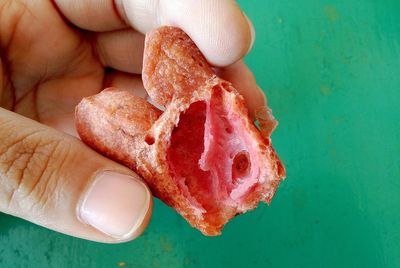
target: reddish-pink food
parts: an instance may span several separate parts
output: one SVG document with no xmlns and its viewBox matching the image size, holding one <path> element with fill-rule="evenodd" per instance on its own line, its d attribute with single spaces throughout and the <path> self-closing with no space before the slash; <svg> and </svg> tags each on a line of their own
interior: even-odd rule
<svg viewBox="0 0 400 268">
<path fill-rule="evenodd" d="M 255 112 L 260 124 L 261 132 L 254 124 L 248 114 L 243 98 L 230 83 L 217 77 L 201 53 L 192 41 L 182 30 L 172 27 L 162 27 L 148 34 L 146 40 L 143 69 L 143 81 L 146 89 L 153 100 L 159 105 L 163 105 L 167 108 L 162 112 L 146 101 L 127 92 L 116 89 L 107 89 L 96 95 L 84 99 L 78 106 L 76 112 L 76 124 L 78 132 L 84 142 L 107 156 L 128 166 L 144 178 L 156 196 L 179 212 L 191 225 L 207 235 L 218 235 L 225 224 L 236 215 L 255 208 L 260 201 L 270 202 L 281 180 L 285 175 L 285 170 L 271 145 L 269 136 L 276 123 L 272 118 L 269 109 L 265 107 Z"/>
</svg>

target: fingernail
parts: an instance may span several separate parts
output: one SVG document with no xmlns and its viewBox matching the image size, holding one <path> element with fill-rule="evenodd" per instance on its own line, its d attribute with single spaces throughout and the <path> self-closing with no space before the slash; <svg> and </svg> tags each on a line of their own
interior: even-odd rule
<svg viewBox="0 0 400 268">
<path fill-rule="evenodd" d="M 85 196 L 78 211 L 79 219 L 83 222 L 114 238 L 121 239 L 129 238 L 141 225 L 144 220 L 150 206 L 151 195 L 144 183 L 130 176 L 110 171 L 105 171 L 98 174 Z"/>
<path fill-rule="evenodd" d="M 251 38 L 251 42 L 249 46 L 248 50 L 246 54 L 250 52 L 254 44 L 256 35 L 255 32 L 255 30 L 253 24 L 244 12 L 243 14 L 248 23 L 250 30 Z"/>
</svg>

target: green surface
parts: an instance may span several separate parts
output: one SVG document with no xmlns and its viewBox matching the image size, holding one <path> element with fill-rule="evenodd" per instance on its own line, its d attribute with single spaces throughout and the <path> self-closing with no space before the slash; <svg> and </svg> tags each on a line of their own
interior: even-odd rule
<svg viewBox="0 0 400 268">
<path fill-rule="evenodd" d="M 0 267 L 117 267 L 121 261 L 128 267 L 400 267 L 400 51 L 400 0 L 322 1 L 303 0 L 293 1 L 243 1 L 239 3 L 253 21 L 257 32 L 257 40 L 253 51 L 247 58 L 247 62 L 254 71 L 261 87 L 267 91 L 270 103 L 280 124 L 273 136 L 274 145 L 287 167 L 287 180 L 282 183 L 270 207 L 263 205 L 257 210 L 235 219 L 227 225 L 222 236 L 214 238 L 203 237 L 171 209 L 156 201 L 154 213 L 149 229 L 136 241 L 120 245 L 104 245 L 64 236 L 5 215 L 0 215 Z"/>
</svg>

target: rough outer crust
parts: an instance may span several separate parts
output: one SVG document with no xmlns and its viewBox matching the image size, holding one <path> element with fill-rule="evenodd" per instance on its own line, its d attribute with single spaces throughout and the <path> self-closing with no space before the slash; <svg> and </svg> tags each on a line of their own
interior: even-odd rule
<svg viewBox="0 0 400 268">
<path fill-rule="evenodd" d="M 143 74 L 144 85 L 155 102 L 167 107 L 163 113 L 146 101 L 127 92 L 116 89 L 107 89 L 96 95 L 83 99 L 76 109 L 76 126 L 81 139 L 93 148 L 105 155 L 128 166 L 144 178 L 156 196 L 175 209 L 193 226 L 206 235 L 219 235 L 224 224 L 236 215 L 255 208 L 260 201 L 270 202 L 281 180 L 285 175 L 285 170 L 271 145 L 269 136 L 276 123 L 271 114 L 261 116 L 263 126 L 267 126 L 262 135 L 249 117 L 243 98 L 230 83 L 215 76 L 209 65 L 189 37 L 182 30 L 172 27 L 163 27 L 148 34 L 146 40 Z M 245 130 L 252 136 L 252 145 L 264 165 L 257 184 L 251 193 L 247 195 L 239 206 L 226 209 L 218 221 L 211 221 L 182 191 L 177 184 L 167 162 L 167 151 L 173 129 L 178 125 L 180 114 L 186 111 L 192 103 L 199 101 L 209 101 L 213 94 L 220 94 L 224 102 L 243 120 Z"/>
<path fill-rule="evenodd" d="M 190 38 L 181 29 L 170 27 L 162 27 L 146 35 L 142 76 L 144 85 L 150 97 L 158 104 L 165 106 L 171 102 L 173 98 L 190 98 L 193 92 L 204 84 L 208 79 L 214 75 L 210 65 Z"/>
</svg>

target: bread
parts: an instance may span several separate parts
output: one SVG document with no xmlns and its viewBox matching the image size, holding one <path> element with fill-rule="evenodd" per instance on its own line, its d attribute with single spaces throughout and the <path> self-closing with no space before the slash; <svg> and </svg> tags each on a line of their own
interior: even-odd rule
<svg viewBox="0 0 400 268">
<path fill-rule="evenodd" d="M 154 102 L 165 107 L 165 112 L 161 111 L 145 100 L 127 92 L 113 88 L 107 89 L 96 95 L 83 99 L 76 109 L 76 128 L 82 140 L 97 151 L 131 168 L 147 182 L 154 195 L 173 208 L 179 213 L 193 226 L 206 235 L 219 235 L 224 225 L 235 216 L 257 207 L 260 201 L 269 203 L 285 173 L 284 167 L 272 147 L 269 135 L 276 125 L 269 109 L 265 107 L 257 112 L 261 129 L 256 127 L 249 115 L 243 98 L 230 83 L 216 76 L 211 67 L 190 38 L 180 29 L 166 26 L 152 31 L 146 36 L 143 69 L 143 80 L 145 88 Z"/>
</svg>

